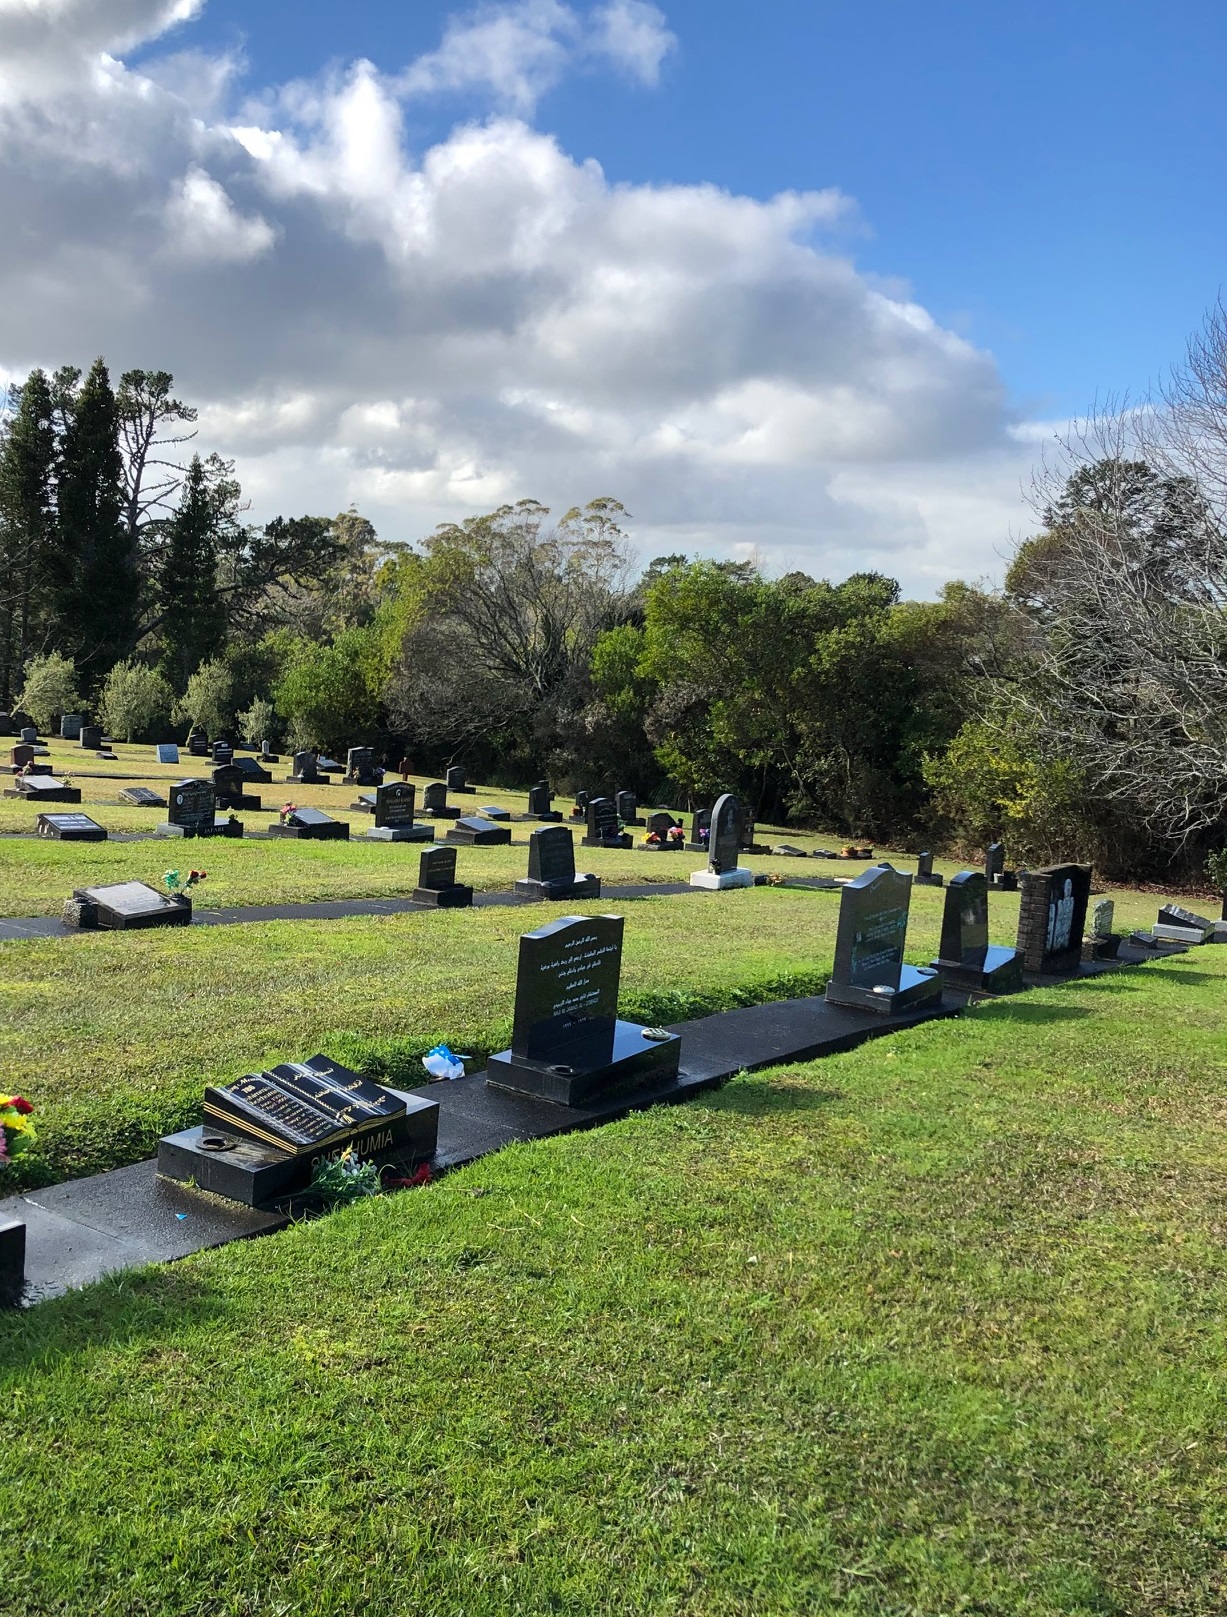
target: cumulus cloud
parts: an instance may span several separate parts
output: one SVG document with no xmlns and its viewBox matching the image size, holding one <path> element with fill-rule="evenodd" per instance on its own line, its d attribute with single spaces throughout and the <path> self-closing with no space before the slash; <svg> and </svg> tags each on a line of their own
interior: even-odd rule
<svg viewBox="0 0 1227 1617">
<path fill-rule="evenodd" d="M 437 50 L 391 73 L 361 60 L 311 81 L 267 88 L 231 112 L 238 63 L 183 49 L 136 70 L 121 53 L 191 20 L 200 0 L 0 0 L 0 44 L 24 53 L 28 76 L 0 76 L 0 215 L 16 223 L 0 271 L 0 366 L 11 371 L 105 352 L 114 364 L 172 368 L 180 392 L 202 404 L 202 440 L 235 456 L 259 511 L 339 508 L 355 499 L 391 537 L 413 537 L 436 522 L 529 493 L 563 504 L 614 492 L 635 512 L 647 548 L 759 552 L 812 573 L 887 565 L 918 589 L 954 572 L 984 572 L 1015 508 L 1025 455 L 993 359 L 939 325 L 904 292 L 863 277 L 845 250 L 855 205 L 835 189 L 757 199 L 702 185 L 618 185 L 526 117 L 559 75 L 604 61 L 650 85 L 674 42 L 660 11 L 640 0 L 613 0 L 585 11 L 550 0 L 482 7 L 449 24 Z M 463 120 L 424 151 L 410 149 L 404 105 L 423 95 L 460 97 Z M 486 97 L 486 115 L 473 119 L 465 97 Z"/>
</svg>

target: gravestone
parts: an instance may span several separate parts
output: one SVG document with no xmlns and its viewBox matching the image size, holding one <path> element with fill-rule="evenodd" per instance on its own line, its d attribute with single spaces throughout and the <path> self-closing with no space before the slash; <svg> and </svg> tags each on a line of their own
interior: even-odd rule
<svg viewBox="0 0 1227 1617">
<path fill-rule="evenodd" d="M 27 743 L 20 743 L 10 748 L 10 763 L 14 771 L 24 768 L 34 762 L 35 754 L 34 747 Z"/>
<path fill-rule="evenodd" d="M 528 808 L 526 818 L 541 821 L 560 821 L 563 817 L 560 811 L 554 811 L 551 806 L 553 794 L 547 781 L 542 780 L 530 788 L 528 796 Z"/>
<path fill-rule="evenodd" d="M 646 834 L 648 838 L 655 836 L 658 840 L 654 842 L 644 840 L 637 845 L 642 851 L 685 851 L 685 839 L 670 840 L 669 833 L 678 827 L 679 823 L 672 815 L 665 811 L 655 811 L 647 816 L 646 825 Z"/>
<path fill-rule="evenodd" d="M 935 874 L 933 870 L 933 856 L 931 852 L 925 851 L 918 854 L 918 868 L 915 880 L 918 885 L 930 885 L 939 887 L 943 885 L 943 878 L 941 874 Z"/>
<path fill-rule="evenodd" d="M 107 831 L 84 813 L 40 813 L 37 823 L 37 835 L 56 840 L 97 842 L 107 840 Z"/>
<path fill-rule="evenodd" d="M 122 930 L 142 929 L 160 926 L 190 924 L 192 917 L 192 905 L 189 895 L 166 895 L 139 881 L 74 890 L 72 899 L 64 906 L 63 921 L 67 925 L 84 929 L 92 928 Z"/>
<path fill-rule="evenodd" d="M 180 761 L 180 755 L 178 745 L 174 743 L 161 743 L 156 746 L 155 750 L 157 763 L 165 765 L 178 765 Z"/>
<path fill-rule="evenodd" d="M 168 792 L 168 818 L 165 829 L 168 834 L 190 837 L 211 835 L 215 832 L 217 813 L 215 792 L 212 781 L 193 778 L 177 782 Z"/>
<path fill-rule="evenodd" d="M 30 726 L 24 726 L 20 732 L 20 741 L 24 744 L 28 745 L 32 747 L 37 747 L 39 743 L 39 738 L 37 728 Z"/>
<path fill-rule="evenodd" d="M 79 740 L 80 731 L 84 722 L 84 716 L 80 714 L 63 714 L 60 720 L 60 733 L 61 739 L 72 740 Z"/>
<path fill-rule="evenodd" d="M 691 872 L 690 886 L 712 891 L 754 886 L 753 872 L 738 865 L 741 846 L 742 816 L 740 803 L 733 794 L 723 794 L 717 801 L 712 811 L 708 848 L 708 864 L 706 870 Z"/>
<path fill-rule="evenodd" d="M 215 767 L 212 772 L 212 778 L 218 810 L 260 811 L 262 804 L 261 796 L 245 793 L 246 779 L 244 772 L 238 764 L 233 762 Z"/>
<path fill-rule="evenodd" d="M 677 1082 L 681 1040 L 674 1035 L 619 1020 L 617 1010 L 624 921 L 620 916 L 562 917 L 521 937 L 511 1049 L 490 1056 L 486 1081 L 496 1087 L 570 1106 L 594 1105 L 647 1089 L 663 1089 Z"/>
<path fill-rule="evenodd" d="M 423 814 L 433 819 L 458 819 L 461 810 L 447 804 L 447 788 L 445 783 L 435 782 L 427 785 L 423 790 L 422 809 Z"/>
<path fill-rule="evenodd" d="M 768 846 L 757 841 L 755 816 L 748 814 L 743 817 L 740 851 L 753 854 L 764 854 L 770 851 Z"/>
<path fill-rule="evenodd" d="M 212 745 L 212 757 L 215 767 L 228 766 L 234 762 L 234 750 L 232 745 L 228 740 L 220 739 L 214 741 Z"/>
<path fill-rule="evenodd" d="M 1084 962 L 1118 958 L 1121 935 L 1114 931 L 1114 901 L 1104 898 L 1097 901 L 1093 907 L 1086 934 L 1083 939 L 1082 958 Z"/>
<path fill-rule="evenodd" d="M 121 789 L 119 796 L 119 801 L 131 806 L 163 808 L 167 806 L 167 800 L 155 791 L 142 785 Z"/>
<path fill-rule="evenodd" d="M 1157 921 L 1153 929 L 1154 936 L 1161 939 L 1202 945 L 1212 940 L 1216 931 L 1215 922 L 1178 905 L 1169 903 L 1160 908 Z"/>
<path fill-rule="evenodd" d="M 263 766 L 280 761 L 279 755 L 272 751 L 270 742 L 264 739 L 261 744 L 260 760 Z"/>
<path fill-rule="evenodd" d="M 316 753 L 306 750 L 294 753 L 292 780 L 301 784 L 322 784 L 317 762 Z"/>
<path fill-rule="evenodd" d="M 842 888 L 834 967 L 824 995 L 829 1003 L 856 1007 L 887 1015 L 929 1005 L 940 1006 L 943 980 L 936 970 L 909 966 L 903 960 L 912 883 L 911 876 L 883 863 L 868 868 Z"/>
<path fill-rule="evenodd" d="M 474 795 L 476 789 L 467 785 L 465 770 L 459 766 L 450 766 L 446 772 L 445 781 L 448 791 L 461 795 Z"/>
<path fill-rule="evenodd" d="M 985 853 L 984 872 L 986 879 L 990 885 L 996 885 L 1004 872 L 1005 864 L 1005 851 L 1004 844 L 996 842 L 989 845 Z"/>
<path fill-rule="evenodd" d="M 601 889 L 599 877 L 590 873 L 576 876 L 573 833 L 566 825 L 542 826 L 530 834 L 528 876 L 515 882 L 515 891 L 528 897 L 541 900 L 568 900 L 599 897 Z"/>
<path fill-rule="evenodd" d="M 416 787 L 411 783 L 392 782 L 377 786 L 373 800 L 374 824 L 366 833 L 368 838 L 384 841 L 433 841 L 433 826 L 415 823 Z"/>
<path fill-rule="evenodd" d="M 484 846 L 507 845 L 512 841 L 511 829 L 504 825 L 499 825 L 480 816 L 465 816 L 457 819 L 455 823 L 446 833 L 446 840 L 451 843 L 467 846 Z"/>
<path fill-rule="evenodd" d="M 79 743 L 83 750 L 98 751 L 102 746 L 103 728 L 97 725 L 83 724 L 79 736 Z"/>
<path fill-rule="evenodd" d="M 80 803 L 82 799 L 81 789 L 66 784 L 50 774 L 41 773 L 18 776 L 15 781 L 15 789 L 3 793 L 7 797 L 16 797 L 38 803 Z"/>
<path fill-rule="evenodd" d="M 379 779 L 376 769 L 373 749 L 369 747 L 354 747 L 347 750 L 346 772 L 345 779 L 363 786 L 378 785 Z"/>
<path fill-rule="evenodd" d="M 1025 972 L 1043 975 L 1059 975 L 1077 971 L 1080 962 L 1091 878 L 1091 866 L 1069 864 L 1024 872 L 1020 876 L 1021 893 L 1016 947 L 1023 953 Z"/>
<path fill-rule="evenodd" d="M 616 792 L 615 803 L 619 819 L 626 825 L 635 826 L 640 826 L 644 824 L 643 818 L 639 815 L 637 799 L 633 792 L 626 790 Z"/>
<path fill-rule="evenodd" d="M 990 945 L 988 937 L 988 881 L 982 872 L 965 871 L 952 878 L 946 893 L 938 959 L 931 963 L 951 988 L 996 994 L 1019 991 L 1023 986 L 1023 958 L 1018 951 Z"/>
<path fill-rule="evenodd" d="M 692 819 L 691 834 L 687 847 L 688 851 L 707 854 L 709 845 L 711 809 L 702 809 L 695 812 Z"/>
<path fill-rule="evenodd" d="M 455 877 L 457 855 L 454 847 L 432 845 L 422 851 L 419 864 L 418 884 L 413 893 L 414 901 L 440 908 L 467 907 L 472 905 L 473 890 L 471 886 L 457 883 Z"/>
<path fill-rule="evenodd" d="M 296 807 L 287 817 L 285 821 L 276 821 L 268 827 L 268 834 L 274 837 L 307 840 L 348 840 L 350 829 L 348 822 L 337 821 L 320 809 L 309 807 Z"/>
<path fill-rule="evenodd" d="M 479 807 L 478 812 L 482 816 L 495 822 L 509 822 L 512 817 L 511 812 L 506 808 L 496 805 L 485 805 Z"/>
<path fill-rule="evenodd" d="M 261 761 L 249 756 L 235 757 L 234 766 L 240 770 L 246 783 L 251 784 L 272 784 L 272 773 L 263 768 Z"/>
<path fill-rule="evenodd" d="M 209 1086 L 204 1093 L 204 1125 L 165 1137 L 159 1143 L 157 1174 L 252 1207 L 307 1187 L 320 1161 L 349 1148 L 362 1160 L 416 1161 L 431 1158 L 437 1146 L 438 1102 L 387 1090 L 321 1054 L 303 1062 L 286 1063 L 225 1086 Z"/>
<path fill-rule="evenodd" d="M 581 789 L 576 793 L 571 813 L 573 818 L 584 818 L 591 794 Z"/>
<path fill-rule="evenodd" d="M 320 755 L 317 759 L 317 769 L 324 774 L 343 774 L 344 766 L 338 762 L 324 755 Z"/>
<path fill-rule="evenodd" d="M 584 845 L 609 848 L 626 848 L 632 846 L 632 839 L 629 833 L 622 833 L 614 801 L 606 797 L 597 797 L 589 800 L 587 808 L 587 823 L 586 834 L 583 840 Z"/>
</svg>

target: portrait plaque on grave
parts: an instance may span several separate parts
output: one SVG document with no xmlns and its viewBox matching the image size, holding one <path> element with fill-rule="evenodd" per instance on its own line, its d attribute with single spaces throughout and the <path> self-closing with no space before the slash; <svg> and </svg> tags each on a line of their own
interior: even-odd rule
<svg viewBox="0 0 1227 1617">
<path fill-rule="evenodd" d="M 709 841 L 712 810 L 702 809 L 695 812 L 692 819 L 691 834 L 687 847 L 688 851 L 706 854 L 709 850 Z"/>
<path fill-rule="evenodd" d="M 84 722 L 84 716 L 80 714 L 65 714 L 61 716 L 60 731 L 61 739 L 74 740 L 79 740 L 81 728 Z"/>
<path fill-rule="evenodd" d="M 350 831 L 349 823 L 336 820 L 320 809 L 304 806 L 295 808 L 285 821 L 276 821 L 268 827 L 268 834 L 275 838 L 291 838 L 303 840 L 348 840 Z"/>
<path fill-rule="evenodd" d="M 1169 903 L 1160 908 L 1157 921 L 1153 929 L 1154 936 L 1163 940 L 1200 944 L 1211 941 L 1217 931 L 1215 922 L 1179 905 Z"/>
<path fill-rule="evenodd" d="M 681 1039 L 617 1019 L 617 1007 L 624 918 L 616 916 L 570 916 L 521 937 L 511 1049 L 490 1057 L 486 1079 L 491 1085 L 573 1106 L 592 1104 L 648 1088 L 665 1088 L 677 1080 Z"/>
<path fill-rule="evenodd" d="M 528 897 L 544 900 L 571 900 L 581 898 L 596 898 L 600 896 L 600 879 L 594 874 L 577 875 L 575 870 L 573 834 L 569 827 L 562 825 L 542 826 L 530 834 L 528 877 L 515 882 L 515 891 Z"/>
<path fill-rule="evenodd" d="M 619 818 L 625 825 L 639 826 L 644 823 L 638 811 L 638 804 L 636 796 L 633 792 L 626 790 L 618 791 L 615 798 L 616 809 Z"/>
<path fill-rule="evenodd" d="M 86 888 L 74 891 L 72 900 L 65 906 L 63 918 L 66 924 L 84 928 L 95 927 L 103 929 L 143 929 L 157 926 L 190 924 L 192 917 L 192 904 L 188 895 L 168 896 L 139 881 Z"/>
<path fill-rule="evenodd" d="M 420 858 L 418 884 L 413 893 L 414 901 L 440 908 L 469 907 L 472 902 L 473 890 L 471 886 L 457 883 L 455 877 L 457 855 L 455 847 L 434 845 L 423 850 Z"/>
<path fill-rule="evenodd" d="M 612 799 L 605 797 L 596 797 L 589 800 L 587 807 L 587 830 L 583 840 L 585 845 L 612 848 L 624 848 L 632 845 L 632 839 L 629 833 L 623 833 L 620 828 L 616 807 Z"/>
<path fill-rule="evenodd" d="M 51 813 L 40 814 L 37 823 L 37 833 L 41 836 L 58 840 L 95 842 L 107 840 L 107 831 L 84 813 Z"/>
<path fill-rule="evenodd" d="M 466 846 L 494 846 L 511 844 L 512 834 L 509 826 L 496 824 L 479 816 L 465 816 L 456 820 L 455 824 L 446 833 L 446 841 Z"/>
<path fill-rule="evenodd" d="M 733 794 L 723 794 L 717 801 L 712 811 L 708 847 L 708 864 L 706 870 L 691 872 L 690 885 L 709 890 L 720 890 L 754 886 L 752 870 L 738 866 L 741 848 L 742 814 L 740 802 Z"/>
<path fill-rule="evenodd" d="M 939 874 L 935 874 L 933 870 L 933 856 L 931 852 L 925 851 L 918 854 L 918 868 L 915 880 L 917 885 L 943 886 L 943 877 Z"/>
<path fill-rule="evenodd" d="M 1020 873 L 1021 891 L 1017 940 L 1026 972 L 1044 975 L 1058 975 L 1077 971 L 1081 959 L 1082 943 L 1091 882 L 1091 866 L 1068 864 Z"/>
<path fill-rule="evenodd" d="M 912 878 L 885 863 L 870 867 L 842 888 L 833 973 L 824 995 L 829 1002 L 889 1014 L 941 1002 L 942 979 L 936 970 L 909 966 L 903 961 Z"/>
<path fill-rule="evenodd" d="M 457 819 L 461 810 L 447 804 L 447 786 L 441 782 L 434 782 L 427 785 L 423 790 L 421 813 L 428 817 L 434 818 Z"/>
<path fill-rule="evenodd" d="M 179 765 L 180 757 L 178 745 L 174 743 L 161 743 L 156 746 L 155 750 L 157 763 L 165 765 Z"/>
<path fill-rule="evenodd" d="M 8 793 L 4 795 L 15 795 L 41 803 L 53 802 L 78 803 L 82 801 L 81 789 L 66 784 L 50 774 L 33 774 L 17 777 L 15 794 Z"/>
<path fill-rule="evenodd" d="M 562 817 L 561 811 L 556 811 L 551 808 L 553 794 L 547 781 L 541 780 L 529 789 L 527 814 L 526 818 L 544 821 L 560 821 Z"/>
<path fill-rule="evenodd" d="M 213 833 L 216 820 L 216 797 L 212 781 L 194 778 L 178 782 L 170 790 L 168 796 L 168 824 L 179 829 L 185 836 L 207 836 Z"/>
<path fill-rule="evenodd" d="M 376 789 L 373 800 L 374 824 L 366 833 L 369 838 L 385 841 L 433 841 L 433 826 L 415 823 L 416 787 L 410 782 L 387 782 Z"/>
<path fill-rule="evenodd" d="M 982 872 L 964 871 L 953 878 L 946 892 L 938 959 L 931 963 L 950 987 L 996 994 L 1019 991 L 1023 986 L 1023 958 L 1018 951 L 990 945 L 988 935 L 988 881 Z"/>
</svg>

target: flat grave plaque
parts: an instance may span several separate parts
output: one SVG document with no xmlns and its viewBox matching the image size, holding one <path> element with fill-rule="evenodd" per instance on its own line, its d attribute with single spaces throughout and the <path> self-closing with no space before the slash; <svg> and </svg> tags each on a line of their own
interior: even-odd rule
<svg viewBox="0 0 1227 1617">
<path fill-rule="evenodd" d="M 38 802 L 80 803 L 82 799 L 81 789 L 66 784 L 50 774 L 34 774 L 16 777 L 15 792 L 5 795 L 15 795 Z"/>
<path fill-rule="evenodd" d="M 157 792 L 147 787 L 142 786 L 124 787 L 119 793 L 119 800 L 123 803 L 132 806 L 155 808 L 167 807 L 167 800 Z"/>
<path fill-rule="evenodd" d="M 1216 932 L 1216 922 L 1177 904 L 1165 904 L 1160 908 L 1153 932 L 1155 936 L 1166 940 L 1200 944 L 1212 941 Z"/>
<path fill-rule="evenodd" d="M 487 819 L 497 822 L 511 821 L 511 812 L 506 808 L 496 805 L 485 805 L 478 808 L 478 814 Z"/>
<path fill-rule="evenodd" d="M 440 908 L 467 907 L 472 905 L 473 887 L 455 882 L 457 853 L 454 846 L 434 845 L 423 850 L 420 857 L 418 885 L 413 894 L 414 901 Z"/>
<path fill-rule="evenodd" d="M 942 978 L 936 970 L 908 966 L 903 959 L 912 884 L 912 877 L 885 863 L 871 867 L 842 888 L 834 967 L 824 995 L 830 1003 L 854 1006 L 887 1015 L 941 1000 Z"/>
<path fill-rule="evenodd" d="M 104 929 L 140 929 L 157 926 L 190 924 L 192 917 L 191 900 L 185 897 L 172 898 L 139 881 L 93 887 L 76 890 L 64 913 L 64 923 L 84 928 L 93 927 Z"/>
<path fill-rule="evenodd" d="M 57 840 L 98 842 L 107 840 L 107 831 L 85 813 L 52 813 L 40 813 L 37 823 L 37 835 Z"/>
<path fill-rule="evenodd" d="M 446 836 L 448 842 L 469 846 L 493 846 L 511 844 L 512 835 L 510 827 L 496 824 L 478 816 L 466 816 L 458 819 L 453 827 L 447 831 Z"/>
<path fill-rule="evenodd" d="M 988 880 L 982 872 L 965 871 L 952 878 L 946 893 L 938 959 L 931 963 L 950 987 L 997 994 L 1017 991 L 1023 988 L 1023 958 L 1019 951 L 990 945 L 988 929 Z"/>
<path fill-rule="evenodd" d="M 162 743 L 155 746 L 156 761 L 163 765 L 178 765 L 180 761 L 180 754 L 178 745 L 174 743 Z"/>
<path fill-rule="evenodd" d="M 285 837 L 309 840 L 349 840 L 349 826 L 347 822 L 337 821 L 320 809 L 305 806 L 295 808 L 284 822 L 274 822 L 269 828 L 269 835 L 276 837 Z"/>
</svg>

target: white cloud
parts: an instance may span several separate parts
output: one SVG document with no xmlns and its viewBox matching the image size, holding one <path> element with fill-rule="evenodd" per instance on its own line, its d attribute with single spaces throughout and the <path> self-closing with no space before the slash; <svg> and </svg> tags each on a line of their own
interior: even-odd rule
<svg viewBox="0 0 1227 1617">
<path fill-rule="evenodd" d="M 390 537 L 414 537 L 438 521 L 528 494 L 564 505 L 614 492 L 633 510 L 648 549 L 745 550 L 818 574 L 885 565 L 922 590 L 953 572 L 984 573 L 1021 513 L 1016 489 L 1031 448 L 1017 436 L 993 359 L 939 325 L 898 286 L 866 278 L 841 248 L 855 208 L 840 192 L 785 193 L 764 201 L 701 185 L 618 185 L 506 108 L 527 110 L 560 74 L 601 58 L 650 83 L 673 39 L 655 7 L 619 0 L 584 12 L 549 0 L 486 7 L 449 26 L 438 49 L 395 76 L 360 61 L 317 80 L 270 88 L 226 119 L 237 63 L 187 50 L 134 70 L 118 54 L 192 16 L 198 0 L 0 0 L 0 45 L 25 54 L 26 77 L 0 74 L 0 215 L 12 224 L 0 272 L 0 370 L 107 355 L 116 369 L 151 364 L 175 371 L 178 392 L 202 404 L 202 445 L 236 456 L 259 515 L 361 504 Z M 479 93 L 501 109 L 414 153 L 406 141 L 402 106 L 412 95 Z"/>
</svg>

